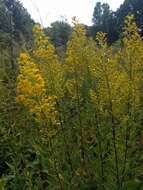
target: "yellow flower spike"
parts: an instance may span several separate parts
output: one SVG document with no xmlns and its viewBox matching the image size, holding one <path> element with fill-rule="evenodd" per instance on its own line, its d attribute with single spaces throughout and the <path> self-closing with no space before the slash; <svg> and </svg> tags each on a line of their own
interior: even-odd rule
<svg viewBox="0 0 143 190">
<path fill-rule="evenodd" d="M 34 28 L 34 36 L 35 48 L 33 51 L 33 55 L 32 53 L 33 58 L 37 64 L 38 64 L 45 82 L 45 84 L 46 90 L 48 95 L 55 95 L 59 97 L 60 98 L 64 94 L 62 86 L 63 84 L 63 74 L 62 65 L 59 61 L 58 57 L 55 53 L 55 47 L 49 42 L 48 38 L 44 33 L 42 29 L 39 29 L 39 26 L 34 26 L 36 27 L 36 31 Z"/>
<path fill-rule="evenodd" d="M 88 43 L 88 40 L 86 35 L 86 31 L 83 25 L 79 24 L 77 20 L 75 18 L 73 21 L 74 27 L 71 37 L 68 43 L 67 48 L 66 57 L 64 67 L 66 75 L 70 77 L 68 79 L 66 82 L 66 86 L 65 84 L 66 89 L 71 97 L 76 98 L 78 93 L 79 93 L 82 86 L 82 83 L 84 79 L 84 77 L 87 73 L 88 64 L 86 60 L 87 60 L 88 52 L 90 51 L 86 51 Z M 77 91 L 78 88 L 78 92 Z"/>
<path fill-rule="evenodd" d="M 57 114 L 55 107 L 56 103 L 55 102 L 55 96 L 51 97 L 50 95 L 49 98 L 46 94 L 45 82 L 42 76 L 38 66 L 37 64 L 33 62 L 33 61 L 27 53 L 22 53 L 20 56 L 18 61 L 19 65 L 19 75 L 17 78 L 17 95 L 16 99 L 17 103 L 21 104 L 28 108 L 31 114 L 35 114 L 37 122 L 38 121 L 42 121 L 40 120 L 46 119 L 54 124 L 56 124 Z"/>
</svg>

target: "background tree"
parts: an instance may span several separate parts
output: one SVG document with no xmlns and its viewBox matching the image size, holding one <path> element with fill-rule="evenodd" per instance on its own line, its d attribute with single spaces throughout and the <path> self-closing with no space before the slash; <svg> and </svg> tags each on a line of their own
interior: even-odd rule
<svg viewBox="0 0 143 190">
<path fill-rule="evenodd" d="M 51 24 L 51 26 L 44 29 L 45 33 L 49 38 L 50 42 L 56 47 L 56 50 L 58 54 L 61 58 L 62 60 L 65 55 L 66 45 L 69 39 L 72 29 L 72 27 L 68 24 L 66 20 L 61 20 L 63 21 L 56 21 Z"/>
<path fill-rule="evenodd" d="M 125 0 L 123 4 L 115 12 L 111 10 L 109 5 L 105 3 L 101 4 L 101 2 L 97 2 L 94 9 L 92 21 L 93 21 L 93 26 L 89 28 L 91 37 L 92 35 L 94 38 L 96 34 L 99 30 L 100 31 L 107 33 L 108 42 L 112 43 L 113 42 L 114 42 L 120 38 L 120 35 L 123 30 L 124 22 L 125 17 L 129 14 L 133 14 L 135 16 L 135 20 L 139 29 L 140 32 L 143 36 L 143 5 L 142 0 Z"/>
<path fill-rule="evenodd" d="M 69 39 L 70 33 L 71 35 L 71 26 L 65 21 L 55 21 L 57 22 L 53 22 L 50 27 L 49 27 L 45 29 L 45 33 L 49 36 L 51 42 L 56 46 L 65 46 L 67 42 Z"/>
<path fill-rule="evenodd" d="M 100 31 L 107 33 L 108 41 L 111 42 L 115 40 L 116 40 L 117 37 L 115 27 L 114 28 L 115 24 L 115 14 L 112 10 L 111 12 L 110 6 L 106 3 L 100 4 L 102 3 L 98 2 L 97 3 L 94 9 L 92 21 L 93 21 L 93 26 L 91 28 L 91 34 L 94 38 L 96 34 L 99 30 Z"/>
<path fill-rule="evenodd" d="M 122 30 L 122 28 L 124 24 L 124 20 L 125 18 L 129 13 L 134 15 L 135 19 L 136 22 L 138 27 L 142 30 L 143 28 L 143 4 L 142 0 L 125 0 L 124 2 L 116 12 L 117 21 L 116 23 L 117 27 L 117 31 L 118 29 L 120 33 Z"/>
</svg>

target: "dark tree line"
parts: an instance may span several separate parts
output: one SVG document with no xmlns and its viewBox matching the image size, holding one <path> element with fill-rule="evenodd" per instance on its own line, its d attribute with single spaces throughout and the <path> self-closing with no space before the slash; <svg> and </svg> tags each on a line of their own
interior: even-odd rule
<svg viewBox="0 0 143 190">
<path fill-rule="evenodd" d="M 123 4 L 115 12 L 111 10 L 109 5 L 106 3 L 101 4 L 101 2 L 97 2 L 95 7 L 92 20 L 94 25 L 89 28 L 90 33 L 94 38 L 98 31 L 102 31 L 106 33 L 107 33 L 108 39 L 108 41 L 112 43 L 113 42 L 119 39 L 121 33 L 123 28 L 124 22 L 125 17 L 129 14 L 133 14 L 135 16 L 135 20 L 141 33 L 142 33 L 143 29 L 143 1 L 141 0 L 125 0 Z"/>
<path fill-rule="evenodd" d="M 112 43 L 118 40 L 122 31 L 123 26 L 125 17 L 129 14 L 134 14 L 136 22 L 139 28 L 141 33 L 143 34 L 143 0 L 125 0 L 123 4 L 116 11 L 112 11 L 109 5 L 106 3 L 97 2 L 94 9 L 93 16 L 92 20 L 93 24 L 92 26 L 85 26 L 87 31 L 88 35 L 94 38 L 97 32 L 100 31 L 107 33 L 108 41 Z M 34 23 L 26 9 L 23 6 L 18 0 L 0 0 L 0 47 L 7 47 L 11 44 L 16 42 L 23 44 L 25 41 L 28 42 L 32 39 L 32 30 Z M 50 27 L 45 28 L 45 32 L 49 37 L 50 41 L 57 47 L 63 47 L 63 51 L 65 48 L 68 40 L 72 30 L 72 27 L 68 24 L 66 20 L 61 21 L 57 21 L 52 23 Z"/>
<path fill-rule="evenodd" d="M 15 41 L 13 43 L 21 44 L 24 41 L 30 41 L 28 40 L 32 39 L 32 30 L 34 23 L 34 21 L 32 20 L 30 15 L 20 2 L 17 0 L 0 0 L 0 41 L 0 45 L 3 46 L 1 45 L 8 47 L 11 40 Z"/>
</svg>

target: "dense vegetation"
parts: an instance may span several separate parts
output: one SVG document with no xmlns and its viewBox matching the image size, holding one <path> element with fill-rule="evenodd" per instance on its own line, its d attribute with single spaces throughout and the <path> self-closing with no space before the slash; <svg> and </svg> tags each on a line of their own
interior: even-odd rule
<svg viewBox="0 0 143 190">
<path fill-rule="evenodd" d="M 5 190 L 75 190 L 143 190 L 143 184 L 143 84 L 143 41 L 138 29 L 142 24 L 138 22 L 137 17 L 130 14 L 121 25 L 123 29 L 120 30 L 120 45 L 108 45 L 110 32 L 105 33 L 96 31 L 96 36 L 94 40 L 90 36 L 90 29 L 81 24 L 74 18 L 72 29 L 67 22 L 56 22 L 52 24 L 50 28 L 42 29 L 39 24 L 34 25 L 34 21 L 18 1 L 14 0 L 0 0 L 0 83 L 0 189 Z M 94 18 L 93 20 L 95 25 L 109 26 L 100 22 Z M 123 10 L 123 6 L 130 1 L 125 1 L 118 11 Z M 109 8 L 105 4 L 102 8 Z"/>
</svg>

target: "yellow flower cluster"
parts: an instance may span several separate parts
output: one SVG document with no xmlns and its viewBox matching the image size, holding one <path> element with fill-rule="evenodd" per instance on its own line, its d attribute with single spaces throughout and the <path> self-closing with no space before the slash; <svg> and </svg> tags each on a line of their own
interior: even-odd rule
<svg viewBox="0 0 143 190">
<path fill-rule="evenodd" d="M 45 92 L 45 83 L 41 75 L 40 71 L 35 63 L 31 60 L 30 56 L 26 53 L 22 53 L 20 56 L 19 61 L 18 59 L 20 73 L 17 79 L 18 83 L 17 89 L 17 93 L 20 94 L 27 99 L 27 97 L 33 97 L 41 98 Z"/>
<path fill-rule="evenodd" d="M 17 79 L 17 96 L 16 101 L 21 104 L 22 104 L 27 107 L 30 111 L 30 113 L 35 114 L 37 120 L 39 121 L 46 118 L 47 119 L 51 122 L 55 124 L 56 122 L 57 112 L 55 108 L 56 104 L 56 97 L 54 96 L 47 96 L 46 94 L 45 83 L 40 71 L 37 65 L 31 60 L 30 56 L 26 53 L 21 53 L 20 57 L 18 61 L 19 65 L 19 69 L 20 73 Z"/>
<path fill-rule="evenodd" d="M 87 41 L 86 32 L 84 26 L 78 23 L 78 22 L 74 17 L 73 22 L 74 26 L 72 34 L 70 39 L 67 45 L 66 59 L 65 60 L 64 69 L 67 76 L 68 74 L 68 79 L 66 82 L 66 88 L 71 96 L 76 99 L 78 91 L 76 90 L 80 91 L 80 87 L 82 86 L 82 83 L 87 71 L 87 63 L 86 61 L 88 54 L 86 51 L 87 47 Z"/>
<path fill-rule="evenodd" d="M 45 81 L 46 90 L 49 95 L 55 95 L 59 97 L 61 97 L 63 94 L 63 87 L 62 89 L 63 83 L 63 72 L 61 63 L 59 61 L 58 57 L 55 53 L 55 47 L 49 42 L 48 38 L 44 33 L 42 29 L 41 29 L 39 25 L 36 25 L 33 30 L 34 34 L 35 49 L 34 50 L 32 56 L 36 63 L 39 64 L 39 67 L 41 71 Z"/>
</svg>

